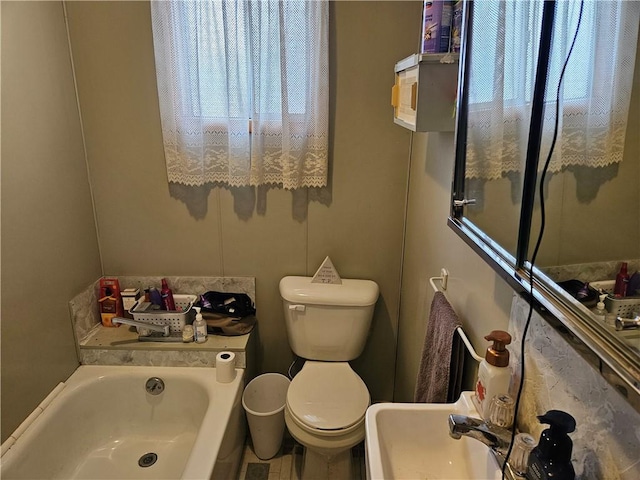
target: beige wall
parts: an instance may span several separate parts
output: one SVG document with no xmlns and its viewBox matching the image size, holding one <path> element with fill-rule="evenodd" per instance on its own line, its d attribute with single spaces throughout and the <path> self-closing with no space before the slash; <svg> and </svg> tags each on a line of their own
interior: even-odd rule
<svg viewBox="0 0 640 480">
<path fill-rule="evenodd" d="M 415 51 L 421 2 L 331 2 L 332 171 L 330 188 L 313 194 L 296 195 L 278 190 L 213 190 L 202 195 L 168 190 L 164 171 L 153 66 L 148 6 L 145 2 L 73 2 L 68 4 L 74 60 L 76 65 L 105 274 L 256 275 L 261 347 L 259 358 L 263 371 L 285 371 L 291 358 L 280 310 L 277 281 L 286 274 L 312 274 L 325 255 L 330 255 L 344 276 L 372 278 L 380 284 L 382 293 L 366 353 L 354 364 L 369 385 L 374 399 L 411 401 L 432 292 L 427 280 L 445 266 L 450 272 L 448 295 L 478 351 L 486 346 L 482 336 L 492 329 L 507 327 L 512 290 L 446 226 L 453 161 L 453 134 L 413 134 L 404 259 L 401 263 L 410 133 L 392 123 L 388 103 L 394 62 Z M 2 284 L 2 440 L 7 436 L 59 381 L 63 381 L 77 365 L 66 301 L 102 273 L 60 2 L 2 2 Z"/>
<path fill-rule="evenodd" d="M 145 2 L 69 2 L 68 7 L 70 31 L 91 174 L 105 274 L 224 275 L 255 275 L 260 341 L 258 363 L 260 370 L 285 372 L 292 359 L 286 336 L 278 287 L 279 278 L 289 274 L 311 275 L 328 254 L 343 277 L 374 279 L 382 290 L 367 350 L 354 366 L 369 385 L 373 399 L 392 399 L 406 184 L 410 133 L 392 123 L 390 101 L 394 62 L 414 52 L 419 38 L 421 2 L 330 2 L 331 79 L 331 176 L 329 189 L 294 194 L 278 189 L 237 189 L 217 188 L 202 192 L 170 190 L 166 179 L 157 98 L 149 4 Z"/>
<path fill-rule="evenodd" d="M 394 402 L 412 401 L 430 306 L 434 293 L 428 279 L 439 275 L 442 267 L 450 272 L 446 295 L 463 324 L 465 330 L 478 353 L 484 352 L 487 343 L 482 337 L 494 329 L 506 329 L 508 322 L 513 290 L 446 225 L 450 207 L 450 196 L 454 156 L 454 134 L 418 133 L 413 136 L 402 284 L 402 299 L 398 335 L 398 356 Z"/>
<path fill-rule="evenodd" d="M 100 275 L 101 270 L 86 167 L 62 6 L 60 2 L 2 2 L 2 66 L 2 178 L 1 183 L 2 253 L 2 341 L 1 362 L 2 442 L 53 388 L 71 374 L 78 364 L 68 311 L 68 300 Z"/>
</svg>

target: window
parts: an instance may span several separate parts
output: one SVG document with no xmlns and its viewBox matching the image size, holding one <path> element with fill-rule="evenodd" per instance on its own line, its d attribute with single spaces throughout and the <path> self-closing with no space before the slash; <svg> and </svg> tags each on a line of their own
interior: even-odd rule
<svg viewBox="0 0 640 480">
<path fill-rule="evenodd" d="M 165 155 L 169 181 L 189 185 L 221 183 L 233 186 L 276 184 L 288 189 L 326 186 L 328 158 L 328 5 L 326 1 L 284 0 L 209 0 L 201 1 L 151 2 L 154 43 Z"/>
<path fill-rule="evenodd" d="M 467 153 L 467 173 L 470 178 L 499 178 L 510 172 L 520 171 L 524 163 L 541 25 L 543 1 L 487 0 L 475 3 L 474 23 L 485 27 L 473 31 L 472 62 L 469 116 L 469 141 Z M 637 43 L 640 2 L 601 1 L 585 1 L 577 40 L 563 80 L 560 102 L 560 133 L 550 170 L 559 171 L 570 165 L 600 167 L 622 161 Z M 545 121 L 541 152 L 547 152 L 554 125 L 557 84 L 577 27 L 581 4 L 580 0 L 559 0 L 556 5 L 549 74 L 547 79 Z"/>
</svg>

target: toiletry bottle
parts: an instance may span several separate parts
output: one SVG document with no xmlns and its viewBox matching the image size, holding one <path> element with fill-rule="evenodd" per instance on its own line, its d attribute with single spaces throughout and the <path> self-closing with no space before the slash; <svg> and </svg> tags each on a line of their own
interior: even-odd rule
<svg viewBox="0 0 640 480">
<path fill-rule="evenodd" d="M 167 280 L 163 278 L 162 281 L 162 285 L 160 293 L 161 293 L 162 305 L 163 309 L 169 311 L 175 311 L 176 309 L 173 295 L 172 290 L 168 287 Z"/>
<path fill-rule="evenodd" d="M 497 330 L 484 337 L 487 341 L 492 341 L 493 345 L 487 349 L 484 360 L 480 364 L 478 371 L 478 377 L 475 391 L 480 413 L 484 419 L 488 419 L 489 409 L 492 398 L 496 395 L 508 393 L 511 379 L 511 370 L 509 367 L 509 353 L 505 346 L 511 343 L 511 338 L 510 334 L 504 331 Z"/>
<path fill-rule="evenodd" d="M 574 431 L 576 424 L 574 418 L 567 413 L 559 410 L 550 410 L 545 414 L 537 417 L 540 423 L 549 424 L 550 428 L 543 431 L 537 446 L 530 453 L 526 479 L 531 480 L 573 480 L 576 475 L 571 461 L 572 449 L 572 441 L 568 434 Z"/>
<path fill-rule="evenodd" d="M 636 271 L 633 275 L 631 275 L 627 284 L 626 295 L 629 296 L 640 296 L 640 272 Z"/>
<path fill-rule="evenodd" d="M 194 341 L 194 329 L 192 325 L 186 325 L 183 327 L 182 334 L 182 338 L 184 343 L 189 343 Z"/>
<path fill-rule="evenodd" d="M 151 304 L 155 306 L 156 309 L 160 309 L 162 306 L 162 300 L 160 292 L 154 287 L 149 287 L 149 296 Z"/>
<path fill-rule="evenodd" d="M 607 296 L 607 294 L 600 294 L 599 297 L 599 301 L 596 306 L 592 311 L 600 321 L 605 322 L 608 312 L 605 307 L 604 300 Z"/>
<path fill-rule="evenodd" d="M 202 343 L 206 341 L 207 337 L 207 326 L 200 311 L 200 307 L 194 307 L 197 313 L 196 318 L 193 325 L 195 332 L 195 341 L 198 343 Z"/>
<path fill-rule="evenodd" d="M 616 277 L 615 285 L 614 290 L 614 294 L 616 298 L 621 298 L 626 296 L 627 285 L 629 281 L 629 276 L 627 270 L 627 263 L 623 262 L 619 271 Z"/>
</svg>

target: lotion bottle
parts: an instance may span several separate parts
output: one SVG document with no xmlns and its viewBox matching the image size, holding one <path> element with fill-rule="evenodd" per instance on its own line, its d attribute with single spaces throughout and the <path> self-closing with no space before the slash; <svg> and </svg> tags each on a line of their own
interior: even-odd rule
<svg viewBox="0 0 640 480">
<path fill-rule="evenodd" d="M 197 313 L 195 321 L 193 323 L 195 334 L 195 341 L 198 343 L 202 343 L 206 341 L 207 337 L 207 326 L 200 311 L 200 307 L 194 307 Z"/>
<path fill-rule="evenodd" d="M 489 418 L 489 407 L 494 396 L 502 394 L 508 394 L 511 380 L 511 370 L 509 367 L 509 352 L 505 346 L 511 343 L 511 337 L 509 333 L 501 330 L 495 330 L 483 338 L 494 343 L 486 351 L 485 358 L 480 364 L 478 372 L 478 377 L 475 391 L 479 412 L 485 420 Z"/>
</svg>

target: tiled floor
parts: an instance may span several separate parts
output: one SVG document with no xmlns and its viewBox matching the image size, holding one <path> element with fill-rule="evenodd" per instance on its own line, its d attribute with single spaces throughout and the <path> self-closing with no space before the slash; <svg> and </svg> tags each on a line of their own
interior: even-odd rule
<svg viewBox="0 0 640 480">
<path fill-rule="evenodd" d="M 249 436 L 245 447 L 238 480 L 300 480 L 303 447 L 290 437 L 285 438 L 279 453 L 273 458 L 269 460 L 260 460 L 255 454 L 252 447 L 250 438 Z M 354 461 L 354 480 L 365 480 L 364 451 L 364 446 L 361 444 L 352 449 L 352 453 Z"/>
</svg>

